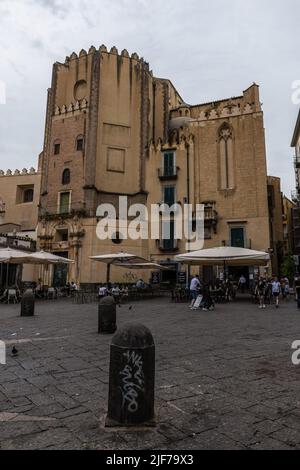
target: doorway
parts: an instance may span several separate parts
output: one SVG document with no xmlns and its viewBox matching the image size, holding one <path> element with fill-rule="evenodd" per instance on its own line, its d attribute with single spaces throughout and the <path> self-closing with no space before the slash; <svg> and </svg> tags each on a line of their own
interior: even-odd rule
<svg viewBox="0 0 300 470">
<path fill-rule="evenodd" d="M 67 283 L 68 275 L 68 265 L 66 264 L 56 264 L 58 265 L 54 265 L 53 282 L 53 287 L 65 287 Z M 62 256 L 60 257 L 68 258 L 68 252 L 55 252 L 55 255 Z"/>
</svg>

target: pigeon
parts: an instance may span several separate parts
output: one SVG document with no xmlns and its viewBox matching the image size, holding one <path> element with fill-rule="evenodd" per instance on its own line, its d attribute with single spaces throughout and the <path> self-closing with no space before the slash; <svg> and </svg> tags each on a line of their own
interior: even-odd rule
<svg viewBox="0 0 300 470">
<path fill-rule="evenodd" d="M 130 305 L 129 310 L 132 310 L 133 307 L 131 306 Z"/>
<path fill-rule="evenodd" d="M 18 354 L 18 351 L 15 346 L 13 346 L 12 351 L 13 358 L 14 356 L 15 358 Z"/>
</svg>

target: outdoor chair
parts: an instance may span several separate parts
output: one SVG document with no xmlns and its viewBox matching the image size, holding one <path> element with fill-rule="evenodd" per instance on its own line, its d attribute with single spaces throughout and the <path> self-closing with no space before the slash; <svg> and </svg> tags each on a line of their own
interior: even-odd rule
<svg viewBox="0 0 300 470">
<path fill-rule="evenodd" d="M 18 303 L 18 300 L 17 293 L 16 289 L 9 289 L 8 292 L 7 300 L 8 304 L 10 304 L 11 299 L 14 304 Z"/>
<path fill-rule="evenodd" d="M 56 292 L 54 288 L 48 288 L 47 294 L 47 298 L 50 299 L 50 298 L 55 299 L 56 297 Z"/>
<path fill-rule="evenodd" d="M 7 301 L 8 296 L 8 292 L 6 289 L 1 296 L 0 298 L 0 302 L 2 303 L 6 303 Z"/>
</svg>

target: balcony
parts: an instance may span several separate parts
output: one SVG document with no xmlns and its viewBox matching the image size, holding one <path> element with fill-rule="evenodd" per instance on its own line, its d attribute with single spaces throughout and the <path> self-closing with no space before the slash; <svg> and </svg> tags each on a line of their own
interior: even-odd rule
<svg viewBox="0 0 300 470">
<path fill-rule="evenodd" d="M 17 249 L 24 251 L 32 252 L 36 251 L 36 241 L 35 241 L 28 237 L 23 237 L 15 235 L 0 234 L 0 247 L 7 247 Z"/>
<path fill-rule="evenodd" d="M 161 181 L 171 180 L 175 180 L 179 177 L 178 176 L 179 167 L 170 167 L 168 168 L 158 169 L 158 176 Z"/>
<path fill-rule="evenodd" d="M 160 239 L 162 240 L 158 240 L 159 248 L 161 251 L 166 252 L 173 252 L 178 250 L 178 240 L 174 239 Z"/>
<path fill-rule="evenodd" d="M 234 247 L 241 248 L 252 249 L 252 243 L 251 239 L 245 239 L 243 244 L 242 244 L 239 246 L 234 245 L 236 246 Z M 234 246 L 230 240 L 223 240 L 222 243 L 222 245 L 228 247 L 232 247 Z"/>
<path fill-rule="evenodd" d="M 294 164 L 295 168 L 300 169 L 300 156 L 294 156 Z"/>
<path fill-rule="evenodd" d="M 81 202 L 76 203 L 71 203 L 69 207 L 63 207 L 63 210 L 60 211 L 60 209 L 57 205 L 53 206 L 40 207 L 39 212 L 39 218 L 45 218 L 48 220 L 60 218 L 68 218 L 76 215 L 82 217 L 87 216 L 87 212 L 85 207 L 85 203 Z"/>
<path fill-rule="evenodd" d="M 218 212 L 215 210 L 214 205 L 208 204 L 210 205 L 205 205 L 204 212 L 204 223 L 205 227 L 213 228 L 215 234 L 217 232 L 218 216 Z M 196 221 L 196 214 L 194 211 L 193 216 L 193 225 Z"/>
</svg>

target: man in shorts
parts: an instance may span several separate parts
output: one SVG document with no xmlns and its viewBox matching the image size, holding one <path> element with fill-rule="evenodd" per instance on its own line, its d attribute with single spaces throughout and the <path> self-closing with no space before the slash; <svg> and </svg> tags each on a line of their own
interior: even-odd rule
<svg viewBox="0 0 300 470">
<path fill-rule="evenodd" d="M 277 277 L 273 280 L 272 285 L 272 294 L 275 299 L 276 304 L 276 308 L 280 307 L 279 306 L 279 297 L 281 289 L 281 285 Z"/>
</svg>

